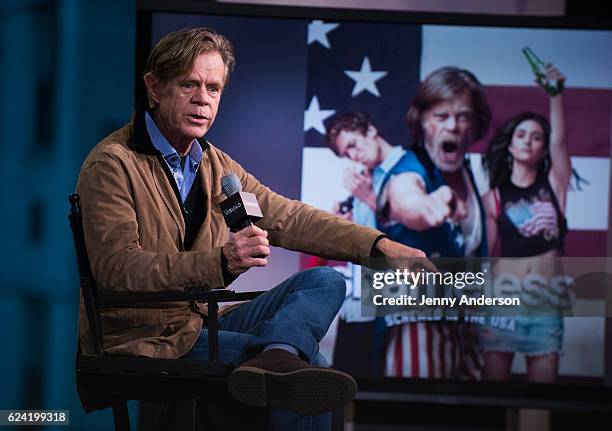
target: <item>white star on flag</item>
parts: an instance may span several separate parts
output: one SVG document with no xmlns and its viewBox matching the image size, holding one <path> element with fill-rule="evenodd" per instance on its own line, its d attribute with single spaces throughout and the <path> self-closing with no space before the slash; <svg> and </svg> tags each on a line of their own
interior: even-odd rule
<svg viewBox="0 0 612 431">
<path fill-rule="evenodd" d="M 315 95 L 311 100 L 310 104 L 308 108 L 304 114 L 304 133 L 312 128 L 313 128 L 323 135 L 327 132 L 323 124 L 323 121 L 334 114 L 336 110 L 321 110 L 317 96 Z"/>
<path fill-rule="evenodd" d="M 315 42 L 319 42 L 323 46 L 328 49 L 330 49 L 330 45 L 329 41 L 326 34 L 340 26 L 336 23 L 329 23 L 327 24 L 320 20 L 313 20 L 308 26 L 307 44 L 309 45 Z"/>
<path fill-rule="evenodd" d="M 387 71 L 372 71 L 369 58 L 365 56 L 362 63 L 360 71 L 351 71 L 345 70 L 345 74 L 355 81 L 355 85 L 352 92 L 352 97 L 354 97 L 365 90 L 380 98 L 380 94 L 376 86 L 376 81 L 377 81 L 387 75 Z"/>
</svg>

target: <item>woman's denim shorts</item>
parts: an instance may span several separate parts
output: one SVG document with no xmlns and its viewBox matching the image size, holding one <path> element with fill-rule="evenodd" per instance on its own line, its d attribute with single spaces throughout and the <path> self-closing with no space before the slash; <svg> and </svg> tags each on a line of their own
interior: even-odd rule
<svg viewBox="0 0 612 431">
<path fill-rule="evenodd" d="M 508 318 L 504 330 L 491 324 L 479 326 L 479 346 L 483 351 L 516 352 L 523 353 L 528 356 L 533 356 L 554 353 L 560 353 L 562 348 L 563 328 L 563 317 L 514 317 Z"/>
</svg>

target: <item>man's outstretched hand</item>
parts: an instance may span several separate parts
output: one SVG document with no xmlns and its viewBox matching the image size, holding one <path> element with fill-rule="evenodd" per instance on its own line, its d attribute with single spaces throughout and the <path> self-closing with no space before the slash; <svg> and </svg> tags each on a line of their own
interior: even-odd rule
<svg viewBox="0 0 612 431">
<path fill-rule="evenodd" d="M 426 254 L 422 251 L 391 240 L 387 238 L 382 238 L 376 245 L 377 249 L 382 252 L 393 267 L 403 267 L 408 266 L 408 270 L 416 271 L 423 269 L 430 272 L 439 272 L 435 265 L 427 259 Z"/>
<path fill-rule="evenodd" d="M 230 240 L 222 247 L 222 251 L 228 261 L 227 271 L 232 274 L 237 275 L 242 274 L 252 267 L 262 267 L 267 265 L 267 257 L 270 253 L 269 242 L 267 238 L 268 232 L 254 225 L 250 225 L 236 233 L 231 234 Z"/>
<path fill-rule="evenodd" d="M 391 240 L 388 238 L 382 238 L 376 245 L 378 250 L 383 253 L 386 257 L 391 258 L 416 257 L 425 258 L 426 254 L 422 251 Z"/>
</svg>

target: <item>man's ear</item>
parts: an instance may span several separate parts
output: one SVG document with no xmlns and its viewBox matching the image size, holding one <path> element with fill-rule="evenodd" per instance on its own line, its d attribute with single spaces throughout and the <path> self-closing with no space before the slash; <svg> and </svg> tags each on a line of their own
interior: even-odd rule
<svg viewBox="0 0 612 431">
<path fill-rule="evenodd" d="M 161 84 L 159 79 L 154 75 L 150 71 L 144 75 L 144 80 L 147 91 L 149 102 L 149 107 L 152 108 L 159 104 L 160 97 L 161 93 Z"/>
<path fill-rule="evenodd" d="M 378 135 L 378 132 L 375 126 L 371 124 L 368 127 L 367 132 L 367 136 L 372 137 L 374 137 Z"/>
</svg>

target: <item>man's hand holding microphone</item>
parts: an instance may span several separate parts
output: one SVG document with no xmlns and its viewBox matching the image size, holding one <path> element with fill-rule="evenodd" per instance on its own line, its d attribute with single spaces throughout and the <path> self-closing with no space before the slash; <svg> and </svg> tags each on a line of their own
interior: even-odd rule
<svg viewBox="0 0 612 431">
<path fill-rule="evenodd" d="M 267 257 L 270 253 L 269 242 L 267 238 L 268 232 L 254 225 L 250 225 L 237 232 L 230 235 L 230 240 L 223 246 L 222 251 L 227 260 L 227 271 L 232 274 L 237 275 L 242 274 L 252 267 L 263 267 L 267 265 Z"/>
<path fill-rule="evenodd" d="M 222 251 L 227 261 L 227 270 L 230 274 L 237 275 L 242 274 L 252 267 L 263 267 L 267 265 L 267 257 L 270 253 L 269 242 L 267 238 L 268 232 L 252 224 L 262 217 L 262 214 L 254 194 L 242 191 L 242 186 L 236 174 L 232 173 L 223 177 L 221 181 L 221 188 L 227 199 L 220 204 L 225 220 L 231 231 L 230 240 L 222 247 Z"/>
</svg>

